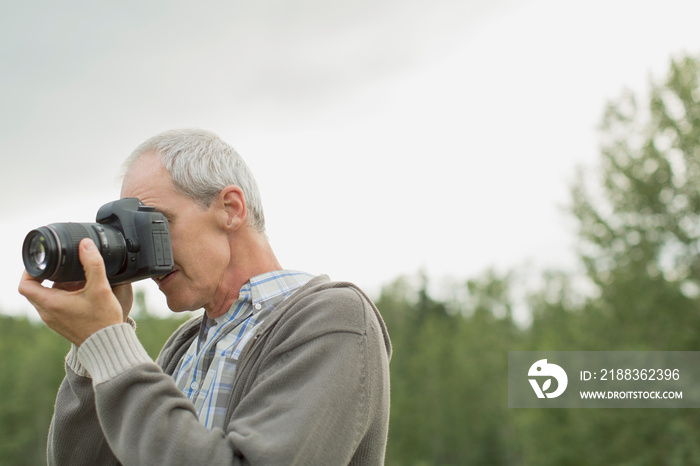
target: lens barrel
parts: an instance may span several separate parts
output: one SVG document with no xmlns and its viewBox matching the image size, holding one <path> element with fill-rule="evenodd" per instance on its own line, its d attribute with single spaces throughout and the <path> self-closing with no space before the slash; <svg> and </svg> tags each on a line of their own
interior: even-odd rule
<svg viewBox="0 0 700 466">
<path fill-rule="evenodd" d="M 24 264 L 27 271 L 33 277 L 60 282 L 81 281 L 85 279 L 84 272 L 79 259 L 79 243 L 84 238 L 91 238 L 97 246 L 105 262 L 106 272 L 108 277 L 118 274 L 124 267 L 127 255 L 126 243 L 123 236 L 119 230 L 113 227 L 96 223 L 55 223 L 30 231 L 26 236 L 23 244 L 22 253 Z"/>
</svg>

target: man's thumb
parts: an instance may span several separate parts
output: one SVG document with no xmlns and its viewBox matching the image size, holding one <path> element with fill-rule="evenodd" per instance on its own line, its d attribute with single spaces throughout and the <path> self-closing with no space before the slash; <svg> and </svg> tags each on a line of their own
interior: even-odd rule
<svg viewBox="0 0 700 466">
<path fill-rule="evenodd" d="M 86 283 L 96 280 L 106 280 L 106 275 L 104 262 L 102 257 L 94 242 L 89 238 L 85 238 L 80 242 L 79 253 L 80 260 L 85 274 Z"/>
</svg>

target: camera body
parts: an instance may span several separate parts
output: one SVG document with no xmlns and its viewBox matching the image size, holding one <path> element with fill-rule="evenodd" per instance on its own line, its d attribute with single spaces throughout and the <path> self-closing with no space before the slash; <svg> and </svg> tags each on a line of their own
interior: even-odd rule
<svg viewBox="0 0 700 466">
<path fill-rule="evenodd" d="M 137 198 L 124 198 L 103 205 L 97 212 L 96 223 L 55 223 L 35 229 L 28 233 L 24 241 L 22 254 L 26 270 L 33 277 L 51 280 L 57 282 L 81 281 L 85 279 L 84 272 L 79 259 L 78 246 L 82 239 L 88 237 L 94 241 L 104 260 L 107 276 L 112 285 L 124 284 L 151 277 L 166 275 L 172 271 L 174 264 L 168 222 L 166 218 L 153 207 L 143 205 Z"/>
</svg>

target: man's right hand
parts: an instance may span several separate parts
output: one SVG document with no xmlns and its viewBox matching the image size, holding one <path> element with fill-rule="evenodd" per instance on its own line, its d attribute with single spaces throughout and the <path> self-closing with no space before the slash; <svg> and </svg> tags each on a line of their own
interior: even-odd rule
<svg viewBox="0 0 700 466">
<path fill-rule="evenodd" d="M 53 288 L 42 287 L 43 280 L 32 277 L 25 271 L 19 285 L 19 292 L 27 298 L 37 310 L 41 318 L 47 325 L 72 343 L 78 346 L 98 330 L 116 324 L 125 322 L 133 301 L 133 291 L 130 284 L 119 286 L 112 288 L 107 278 L 103 259 L 93 241 L 85 237 L 80 243 L 79 254 L 86 278 L 86 282 L 55 284 Z"/>
</svg>

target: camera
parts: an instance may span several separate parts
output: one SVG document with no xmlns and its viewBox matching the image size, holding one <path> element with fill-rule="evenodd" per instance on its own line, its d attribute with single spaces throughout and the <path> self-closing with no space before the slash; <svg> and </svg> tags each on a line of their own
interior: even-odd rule
<svg viewBox="0 0 700 466">
<path fill-rule="evenodd" d="M 84 271 L 79 259 L 78 246 L 82 238 L 90 238 L 94 241 L 104 260 L 108 280 L 113 285 L 128 283 L 146 278 L 165 275 L 173 270 L 174 263 L 167 219 L 153 207 L 144 205 L 138 198 L 125 198 L 103 205 L 97 212 L 96 223 L 54 223 L 30 231 L 25 238 L 22 250 L 24 264 L 27 271 L 31 276 L 56 282 L 85 281 Z"/>
</svg>

